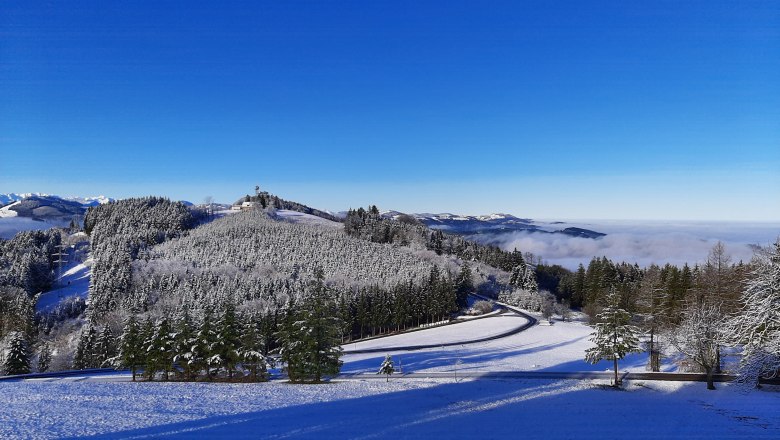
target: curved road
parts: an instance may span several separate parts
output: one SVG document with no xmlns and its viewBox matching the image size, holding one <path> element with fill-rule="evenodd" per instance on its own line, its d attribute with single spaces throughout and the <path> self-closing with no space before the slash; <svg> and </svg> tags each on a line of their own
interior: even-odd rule
<svg viewBox="0 0 780 440">
<path fill-rule="evenodd" d="M 500 334 L 490 336 L 467 340 L 443 343 L 402 346 L 385 347 L 365 349 L 349 350 L 344 350 L 343 354 L 358 354 L 373 353 L 393 351 L 412 351 L 433 348 L 464 345 L 489 341 L 504 338 L 521 332 L 537 324 L 537 319 L 527 314 L 516 308 L 495 301 L 489 298 L 474 294 L 471 295 L 482 300 L 486 300 L 491 302 L 506 312 L 510 312 L 527 320 L 525 324 Z M 389 337 L 404 333 L 384 336 L 380 338 Z M 462 321 L 465 323 L 471 321 Z M 457 323 L 450 325 L 457 325 Z"/>
</svg>

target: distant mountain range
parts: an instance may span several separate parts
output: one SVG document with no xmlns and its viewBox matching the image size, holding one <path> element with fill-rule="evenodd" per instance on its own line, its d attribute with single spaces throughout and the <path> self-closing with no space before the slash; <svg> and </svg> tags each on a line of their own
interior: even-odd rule
<svg viewBox="0 0 780 440">
<path fill-rule="evenodd" d="M 87 197 L 63 197 L 40 193 L 9 193 L 0 195 L 0 217 L 26 217 L 39 219 L 69 217 L 84 214 L 87 208 L 110 202 L 114 200 L 105 196 Z"/>
<path fill-rule="evenodd" d="M 434 214 L 428 213 L 408 214 L 430 228 L 466 236 L 491 235 L 515 232 L 522 232 L 548 234 L 561 234 L 569 236 L 595 239 L 607 235 L 601 232 L 575 227 L 567 227 L 565 222 L 539 222 L 502 213 L 474 216 L 445 213 Z M 115 200 L 106 196 L 84 197 L 68 197 L 39 193 L 9 193 L 0 195 L 0 217 L 26 217 L 35 219 L 62 218 L 83 215 L 88 207 L 108 203 Z M 273 200 L 279 209 L 287 209 L 321 217 L 333 221 L 337 221 L 345 217 L 347 213 L 334 213 L 319 210 L 297 203 L 284 200 L 264 193 L 269 201 Z M 382 217 L 396 219 L 407 214 L 395 211 L 382 212 Z"/>
<path fill-rule="evenodd" d="M 8 193 L 6 194 L 0 194 L 0 206 L 4 206 L 14 202 L 33 197 L 48 199 L 59 199 L 67 201 L 72 201 L 88 207 L 108 203 L 115 200 L 113 199 L 102 195 L 91 197 L 63 197 L 56 195 L 41 193 Z"/>
<path fill-rule="evenodd" d="M 519 218 L 509 214 L 494 213 L 494 214 L 476 216 L 458 215 L 447 213 L 436 214 L 422 213 L 424 214 L 409 214 L 430 228 L 461 235 L 498 234 L 498 233 L 517 232 L 560 234 L 574 237 L 591 238 L 600 238 L 607 234 L 577 227 L 566 227 L 564 222 L 535 222 L 531 219 Z M 397 218 L 405 214 L 395 211 L 382 212 L 382 217 L 391 218 Z"/>
</svg>

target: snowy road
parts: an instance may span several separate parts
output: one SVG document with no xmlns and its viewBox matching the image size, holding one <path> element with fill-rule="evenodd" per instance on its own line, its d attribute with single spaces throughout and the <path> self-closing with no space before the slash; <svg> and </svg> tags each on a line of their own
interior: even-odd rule
<svg viewBox="0 0 780 440">
<path fill-rule="evenodd" d="M 343 346 L 345 354 L 373 353 L 391 351 L 411 351 L 429 348 L 456 346 L 478 343 L 503 338 L 523 331 L 535 324 L 536 320 L 511 311 L 507 311 L 499 315 L 422 330 L 347 344 Z"/>
</svg>

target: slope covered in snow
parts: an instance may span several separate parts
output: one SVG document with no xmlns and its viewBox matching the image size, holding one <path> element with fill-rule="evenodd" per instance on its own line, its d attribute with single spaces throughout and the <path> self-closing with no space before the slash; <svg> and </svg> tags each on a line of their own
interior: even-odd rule
<svg viewBox="0 0 780 440">
<path fill-rule="evenodd" d="M 0 438 L 90 438 L 113 439 L 146 438 L 188 439 L 195 438 L 304 438 L 339 439 L 396 438 L 500 439 L 527 438 L 537 439 L 578 438 L 608 439 L 627 438 L 681 439 L 702 438 L 774 439 L 780 437 L 780 393 L 763 391 L 741 392 L 730 385 L 722 385 L 718 391 L 708 391 L 699 383 L 631 383 L 621 392 L 590 381 L 516 380 L 391 380 L 387 383 L 383 380 L 359 380 L 339 381 L 326 385 L 187 383 L 101 383 L 74 381 L 0 383 Z"/>
<path fill-rule="evenodd" d="M 36 305 L 36 313 L 51 311 L 56 305 L 65 300 L 76 297 L 86 300 L 88 295 L 90 276 L 90 269 L 85 263 L 79 263 L 68 268 L 63 272 L 62 277 L 58 279 L 54 289 L 41 294 Z"/>
</svg>

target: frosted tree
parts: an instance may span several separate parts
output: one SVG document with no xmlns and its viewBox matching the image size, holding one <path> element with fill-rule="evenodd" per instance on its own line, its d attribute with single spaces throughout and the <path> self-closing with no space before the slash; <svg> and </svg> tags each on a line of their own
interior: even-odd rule
<svg viewBox="0 0 780 440">
<path fill-rule="evenodd" d="M 742 356 L 738 372 L 740 381 L 757 385 L 760 377 L 776 377 L 780 368 L 780 237 L 777 242 L 770 247 L 759 252 L 752 261 L 752 269 L 741 296 L 742 310 L 740 314 L 730 321 L 728 336 L 731 342 L 742 347 Z"/>
<path fill-rule="evenodd" d="M 19 332 L 16 332 L 11 335 L 8 347 L 8 351 L 4 363 L 4 369 L 6 374 L 10 375 L 25 374 L 30 373 L 30 368 L 28 344 L 23 334 Z"/>
<path fill-rule="evenodd" d="M 95 368 L 95 356 L 94 351 L 97 334 L 95 327 L 91 324 L 87 324 L 87 328 L 82 330 L 74 356 L 73 363 L 73 367 L 76 369 Z"/>
<path fill-rule="evenodd" d="M 98 334 L 96 339 L 94 351 L 94 361 L 96 366 L 101 367 L 106 367 L 115 356 L 116 352 L 115 339 L 109 325 L 105 325 Z"/>
<path fill-rule="evenodd" d="M 324 274 L 318 267 L 315 271 L 315 280 L 311 284 L 311 291 L 300 305 L 291 311 L 278 335 L 282 360 L 288 365 L 286 369 L 291 382 L 320 382 L 323 376 L 337 374 L 341 365 L 341 323 L 335 312 L 335 302 L 331 299 L 332 293 L 324 284 Z"/>
<path fill-rule="evenodd" d="M 706 372 L 707 388 L 711 390 L 715 389 L 713 376 L 718 366 L 719 360 L 719 347 L 724 341 L 724 330 L 725 319 L 718 305 L 707 303 L 693 303 L 683 312 L 682 320 L 678 326 L 670 331 L 669 341 L 676 349 Z"/>
<path fill-rule="evenodd" d="M 602 360 L 612 360 L 614 364 L 614 386 L 619 388 L 620 384 L 618 373 L 618 361 L 624 358 L 627 354 L 640 351 L 638 337 L 639 329 L 630 324 L 631 316 L 628 312 L 620 307 L 621 298 L 619 292 L 612 287 L 606 297 L 607 304 L 596 318 L 595 331 L 590 339 L 596 346 L 587 350 L 585 360 L 594 364 Z"/>
<path fill-rule="evenodd" d="M 243 367 L 249 370 L 251 379 L 256 380 L 267 380 L 267 360 L 261 351 L 262 343 L 258 328 L 253 316 L 247 316 L 242 330 L 241 341 L 241 349 L 239 350 L 240 360 Z"/>
<path fill-rule="evenodd" d="M 167 317 L 163 317 L 157 323 L 150 343 L 147 349 L 146 375 L 149 380 L 153 380 L 158 371 L 162 371 L 164 380 L 168 380 L 171 371 L 173 367 L 174 347 L 174 335 Z"/>
<path fill-rule="evenodd" d="M 174 344 L 175 348 L 174 363 L 178 363 L 182 369 L 184 377 L 189 380 L 194 379 L 197 374 L 193 369 L 192 358 L 193 360 L 193 348 L 196 342 L 192 320 L 188 311 L 185 308 L 177 320 L 176 329 L 174 336 Z"/>
<path fill-rule="evenodd" d="M 217 337 L 213 352 L 221 358 L 217 364 L 228 373 L 228 378 L 232 378 L 233 373 L 236 365 L 240 360 L 240 328 L 235 315 L 235 308 L 230 300 L 226 305 L 220 318 L 217 324 Z"/>
<path fill-rule="evenodd" d="M 52 352 L 50 346 L 48 342 L 44 341 L 41 345 L 39 350 L 39 354 L 37 364 L 37 372 L 42 373 L 48 371 L 51 365 L 52 356 Z"/>
<path fill-rule="evenodd" d="M 392 358 L 388 353 L 384 359 L 377 374 L 382 374 L 386 375 L 386 381 L 389 381 L 389 376 L 394 373 L 394 367 Z"/>
<path fill-rule="evenodd" d="M 132 376 L 132 380 L 135 381 L 136 377 L 137 368 L 141 363 L 143 356 L 143 341 L 141 335 L 141 331 L 139 323 L 134 315 L 130 315 L 126 321 L 123 330 L 119 343 L 119 361 L 120 365 L 131 369 Z"/>
</svg>

